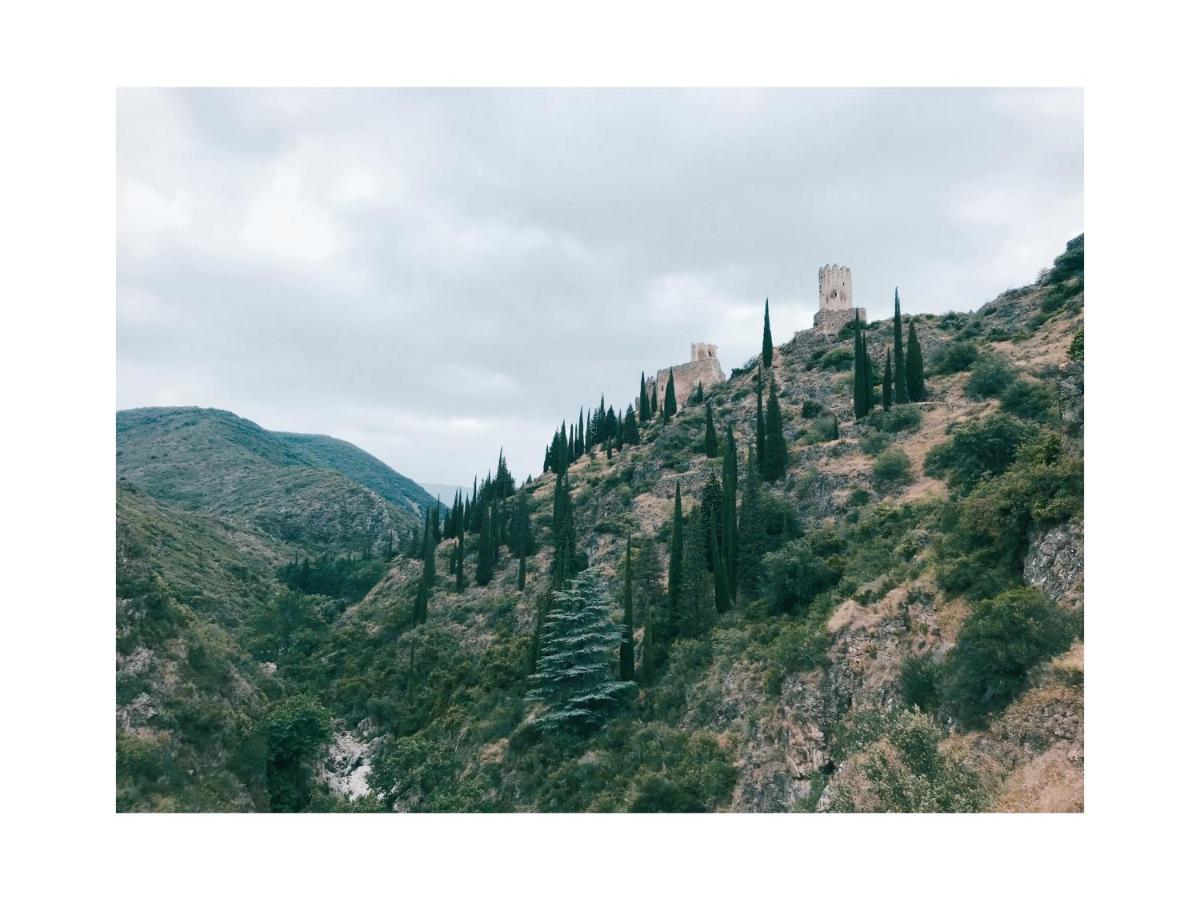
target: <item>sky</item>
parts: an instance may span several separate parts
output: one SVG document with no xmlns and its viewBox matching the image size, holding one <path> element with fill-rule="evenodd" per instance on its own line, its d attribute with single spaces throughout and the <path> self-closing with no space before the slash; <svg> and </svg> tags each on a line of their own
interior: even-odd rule
<svg viewBox="0 0 1200 900">
<path fill-rule="evenodd" d="M 514 90 L 510 89 L 124 90 L 117 98 L 117 406 L 190 405 L 228 409 L 269 429 L 328 434 L 353 442 L 416 481 L 463 485 L 494 467 L 501 446 L 517 477 L 540 473 L 545 446 L 559 422 L 604 397 L 623 406 L 635 398 L 640 374 L 688 360 L 691 341 L 714 342 L 726 374 L 758 353 L 766 297 L 777 346 L 813 323 L 819 266 L 832 262 L 852 268 L 854 299 L 872 319 L 890 315 L 894 288 L 911 313 L 975 309 L 1004 290 L 1031 282 L 1083 227 L 1083 98 L 1081 90 L 861 89 Z"/>
</svg>

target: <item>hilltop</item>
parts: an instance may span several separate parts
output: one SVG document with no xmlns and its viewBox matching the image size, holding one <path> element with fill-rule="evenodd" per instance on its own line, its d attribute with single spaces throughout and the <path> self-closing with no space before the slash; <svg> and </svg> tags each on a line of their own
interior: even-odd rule
<svg viewBox="0 0 1200 900">
<path fill-rule="evenodd" d="M 142 572 L 120 596 L 172 596 L 177 641 L 223 647 L 205 681 L 192 674 L 191 702 L 216 703 L 203 732 L 217 746 L 259 747 L 244 759 L 210 753 L 200 776 L 167 772 L 151 750 L 169 741 L 196 742 L 189 721 L 137 719 L 131 711 L 161 687 L 140 681 L 119 706 L 119 782 L 126 807 L 261 809 L 815 811 L 1077 810 L 1082 808 L 1083 633 L 1082 628 L 1083 236 L 1032 283 L 1004 293 L 974 312 L 903 316 L 918 336 L 926 363 L 926 399 L 853 418 L 853 331 L 800 333 L 775 349 L 772 367 L 788 451 L 784 476 L 761 487 L 762 560 L 742 575 L 737 604 L 700 633 L 672 639 L 655 673 L 643 673 L 647 633 L 663 600 L 676 488 L 689 519 L 723 462 L 704 453 L 705 408 L 685 405 L 673 419 L 642 422 L 639 443 L 610 453 L 596 446 L 571 463 L 567 474 L 579 556 L 610 585 L 612 615 L 618 620 L 626 539 L 635 550 L 634 633 L 637 686 L 602 728 L 580 735 L 541 732 L 525 699 L 538 608 L 552 596 L 556 476 L 549 471 L 525 488 L 532 537 L 523 592 L 509 532 L 486 585 L 473 578 L 481 535 L 466 536 L 467 585 L 455 591 L 452 539 L 436 547 L 427 622 L 412 624 L 422 562 L 403 554 L 379 561 L 377 581 L 361 595 L 298 594 L 270 571 L 278 537 L 253 515 L 237 515 L 252 531 L 225 531 L 197 513 L 185 518 L 139 496 L 124 497 L 118 518 L 168 517 L 184 548 L 208 543 L 227 599 L 210 605 L 196 585 L 209 579 L 170 546 L 147 547 L 117 568 Z M 748 481 L 744 450 L 755 442 L 759 367 L 755 363 L 704 389 L 719 431 L 733 428 L 741 485 Z M 186 482 L 191 463 L 147 461 L 145 448 L 126 463 L 148 493 L 209 513 L 226 511 L 223 472 L 209 471 L 197 500 Z M 296 448 L 252 433 L 235 463 L 289 474 Z M 890 318 L 863 329 L 869 353 L 879 362 L 893 339 Z M 157 651 L 128 630 L 121 659 L 162 666 Z M 516 498 L 498 505 L 509 524 Z M 259 609 L 258 617 L 239 617 L 226 609 Z"/>
<path fill-rule="evenodd" d="M 128 409 L 117 413 L 117 479 L 179 509 L 211 514 L 260 529 L 275 538 L 319 552 L 370 549 L 377 553 L 408 540 L 410 530 L 436 501 L 412 481 L 352 444 L 326 436 L 271 432 L 228 411 L 190 407 Z"/>
</svg>

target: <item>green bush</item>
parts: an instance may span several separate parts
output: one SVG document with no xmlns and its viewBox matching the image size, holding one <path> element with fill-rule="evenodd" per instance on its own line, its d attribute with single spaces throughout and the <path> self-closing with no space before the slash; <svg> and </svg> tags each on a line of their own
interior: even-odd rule
<svg viewBox="0 0 1200 900">
<path fill-rule="evenodd" d="M 805 419 L 812 419 L 818 417 L 824 412 L 824 408 L 821 404 L 807 399 L 803 401 L 801 412 L 801 417 Z"/>
<path fill-rule="evenodd" d="M 1067 615 L 1052 604 L 1038 590 L 1017 588 L 980 602 L 965 620 L 955 646 L 947 657 L 942 690 L 949 710 L 967 727 L 981 727 L 991 713 L 1002 710 L 1026 689 L 1032 667 L 1068 649 L 1075 635 L 1075 626 Z"/>
<path fill-rule="evenodd" d="M 946 480 L 952 488 L 970 489 L 985 475 L 994 475 L 1003 472 L 1015 460 L 1019 447 L 1037 434 L 1036 429 L 1002 413 L 952 427 L 950 440 L 933 448 L 927 453 L 924 463 L 925 474 Z"/>
<path fill-rule="evenodd" d="M 999 397 L 1016 378 L 1016 372 L 1010 361 L 1002 355 L 993 353 L 979 358 L 971 367 L 971 373 L 964 387 L 966 395 L 973 399 L 983 399 Z"/>
<path fill-rule="evenodd" d="M 892 444 L 892 437 L 887 434 L 870 428 L 860 439 L 859 444 L 860 448 L 866 455 L 876 456 Z"/>
<path fill-rule="evenodd" d="M 1054 391 L 1044 384 L 1021 378 L 1008 387 L 1001 396 L 1001 407 L 1004 411 L 1021 418 L 1039 422 L 1048 422 L 1054 418 L 1056 409 L 1056 397 Z"/>
<path fill-rule="evenodd" d="M 847 371 L 853 367 L 854 361 L 854 352 L 846 347 L 836 347 L 823 354 L 817 363 L 819 367 L 826 370 Z"/>
<path fill-rule="evenodd" d="M 793 540 L 779 550 L 768 554 L 763 559 L 762 566 L 765 594 L 772 609 L 783 613 L 806 609 L 818 594 L 834 586 L 841 577 L 844 564 L 838 556 L 831 554 L 827 557 L 822 556 L 812 547 L 809 539 Z M 817 550 L 826 549 L 818 546 Z"/>
<path fill-rule="evenodd" d="M 921 420 L 921 413 L 918 407 L 910 405 L 898 405 L 889 410 L 878 409 L 872 412 L 868 418 L 868 424 L 880 431 L 890 434 L 915 431 L 920 428 Z"/>
<path fill-rule="evenodd" d="M 891 449 L 881 454 L 875 461 L 873 468 L 873 479 L 876 485 L 881 488 L 892 488 L 908 483 L 911 479 L 910 464 L 907 454 L 898 449 Z"/>
<path fill-rule="evenodd" d="M 965 371 L 973 365 L 978 357 L 978 351 L 976 346 L 973 342 L 966 340 L 954 340 L 932 359 L 929 370 L 932 374 L 943 375 Z"/>
<path fill-rule="evenodd" d="M 937 711 L 940 697 L 939 684 L 941 677 L 941 667 L 931 654 L 906 658 L 902 665 L 899 680 L 899 686 L 902 699 L 907 706 L 915 706 L 926 712 L 933 713 Z"/>
</svg>

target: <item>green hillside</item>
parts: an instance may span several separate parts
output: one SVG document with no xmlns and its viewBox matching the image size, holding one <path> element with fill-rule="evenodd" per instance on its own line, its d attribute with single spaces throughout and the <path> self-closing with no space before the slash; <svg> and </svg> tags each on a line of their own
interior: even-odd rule
<svg viewBox="0 0 1200 900">
<path fill-rule="evenodd" d="M 659 413 L 637 422 L 637 441 L 580 438 L 556 466 L 515 493 L 492 484 L 464 515 L 465 547 L 458 553 L 452 524 L 428 552 L 363 562 L 354 591 L 348 578 L 298 580 L 294 568 L 270 569 L 273 530 L 222 532 L 207 518 L 174 513 L 137 495 L 125 496 L 118 521 L 155 517 L 147 527 L 125 527 L 142 553 L 118 557 L 118 597 L 172 596 L 168 623 L 123 630 L 119 663 L 206 643 L 226 674 L 185 692 L 189 702 L 219 707 L 201 725 L 177 714 L 157 727 L 122 712 L 159 695 L 140 683 L 118 710 L 118 765 L 143 767 L 117 782 L 127 808 L 455 811 L 1077 811 L 1083 805 L 1083 236 L 1032 284 L 1005 293 L 973 312 L 901 316 L 905 358 L 920 344 L 924 395 L 884 409 L 882 376 L 896 342 L 893 318 L 867 324 L 861 334 L 873 368 L 874 410 L 856 418 L 856 334 L 804 332 L 773 348 L 770 368 L 748 365 L 667 420 Z M 258 747 L 245 762 L 215 752 L 195 780 L 173 780 L 145 759 L 150 740 L 173 746 Z M 188 456 L 147 460 L 148 442 L 125 464 L 145 482 L 191 497 Z M 227 429 L 210 440 L 237 464 L 261 471 L 258 451 L 226 449 Z M 761 388 L 765 436 L 763 453 L 756 452 Z M 279 458 L 270 466 L 281 477 L 298 467 Z M 209 484 L 201 509 L 222 492 Z"/>
<path fill-rule="evenodd" d="M 117 413 L 117 478 L 149 495 L 184 510 L 205 512 L 258 528 L 274 537 L 318 552 L 371 549 L 374 553 L 399 544 L 421 519 L 413 505 L 434 503 L 418 487 L 357 448 L 343 449 L 330 438 L 275 434 L 229 412 L 211 409 L 173 407 L 126 410 Z"/>
</svg>

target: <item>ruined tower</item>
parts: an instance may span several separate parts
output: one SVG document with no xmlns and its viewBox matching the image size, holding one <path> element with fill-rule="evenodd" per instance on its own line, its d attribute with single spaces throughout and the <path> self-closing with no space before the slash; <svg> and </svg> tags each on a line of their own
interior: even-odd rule
<svg viewBox="0 0 1200 900">
<path fill-rule="evenodd" d="M 661 369 L 656 374 L 653 379 L 647 380 L 647 389 L 657 391 L 659 404 L 663 402 L 670 373 L 674 374 L 675 390 L 678 406 L 683 407 L 696 388 L 697 383 L 707 387 L 723 382 L 726 378 L 717 356 L 717 345 L 703 342 L 693 342 L 691 346 L 691 358 L 689 362 Z"/>
<path fill-rule="evenodd" d="M 851 273 L 848 267 L 832 264 L 828 264 L 821 267 L 818 272 L 819 308 L 814 317 L 814 329 L 824 334 L 835 334 L 846 324 L 854 320 L 856 310 L 862 313 L 865 321 L 865 310 L 854 307 L 853 302 Z"/>
</svg>

